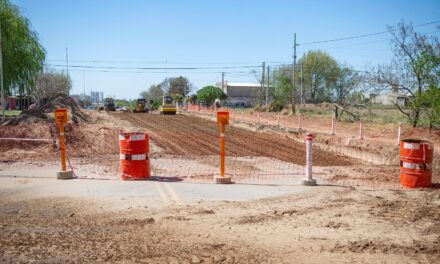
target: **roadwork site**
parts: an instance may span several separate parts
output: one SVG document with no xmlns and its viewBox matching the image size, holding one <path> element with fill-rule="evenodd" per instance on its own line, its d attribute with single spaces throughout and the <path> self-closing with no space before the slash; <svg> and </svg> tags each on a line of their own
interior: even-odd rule
<svg viewBox="0 0 440 264">
<path fill-rule="evenodd" d="M 235 184 L 214 184 L 213 178 L 219 172 L 219 126 L 209 117 L 183 111 L 175 115 L 161 115 L 154 113 L 111 113 L 79 110 L 83 118 L 66 124 L 65 131 L 68 166 L 77 178 L 70 180 L 56 180 L 56 172 L 60 169 L 57 129 L 50 118 L 23 118 L 0 128 L 0 138 L 10 138 L 0 142 L 0 262 L 10 263 L 27 262 L 74 263 L 80 262 L 155 263 L 317 263 L 330 262 L 353 263 L 435 263 L 440 257 L 440 176 L 435 172 L 432 177 L 433 188 L 413 190 L 399 186 L 399 164 L 379 164 L 377 156 L 399 156 L 397 146 L 366 139 L 359 143 L 355 138 L 349 140 L 314 132 L 313 159 L 313 175 L 319 186 L 303 186 L 298 183 L 305 177 L 306 151 L 304 140 L 305 132 L 237 121 L 227 126 L 225 134 L 226 156 L 225 172 Z M 122 132 L 148 132 L 151 178 L 145 181 L 121 181 L 118 135 Z"/>
</svg>

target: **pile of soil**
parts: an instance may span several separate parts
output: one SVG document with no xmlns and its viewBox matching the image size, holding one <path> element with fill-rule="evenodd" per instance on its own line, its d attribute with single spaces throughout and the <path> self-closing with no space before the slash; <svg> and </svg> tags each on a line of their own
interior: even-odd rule
<svg viewBox="0 0 440 264">
<path fill-rule="evenodd" d="M 89 115 L 83 112 L 75 101 L 70 97 L 64 94 L 59 94 L 53 97 L 48 98 L 42 102 L 36 108 L 22 111 L 20 115 L 15 118 L 6 121 L 1 125 L 20 125 L 38 123 L 44 123 L 53 122 L 53 113 L 56 108 L 66 108 L 69 113 L 68 117 L 73 123 L 77 124 L 81 122 L 90 121 Z"/>
</svg>

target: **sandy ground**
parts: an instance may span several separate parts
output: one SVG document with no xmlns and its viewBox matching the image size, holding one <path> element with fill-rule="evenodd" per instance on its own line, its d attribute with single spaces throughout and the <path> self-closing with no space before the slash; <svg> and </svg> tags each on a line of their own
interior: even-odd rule
<svg viewBox="0 0 440 264">
<path fill-rule="evenodd" d="M 313 173 L 322 186 L 304 190 L 294 185 L 304 174 L 304 145 L 293 138 L 270 130 L 230 128 L 236 138 L 233 155 L 227 157 L 227 170 L 236 172 L 238 182 L 252 183 L 248 185 L 237 184 L 216 190 L 209 184 L 190 184 L 185 182 L 210 182 L 217 168 L 217 148 L 206 141 L 217 141 L 217 125 L 195 117 L 175 116 L 173 120 L 160 116 L 97 113 L 91 112 L 92 122 L 67 126 L 68 153 L 73 167 L 80 178 L 109 179 L 105 181 L 91 180 L 55 181 L 54 176 L 59 164 L 54 127 L 44 124 L 12 127 L 0 130 L 0 137 L 46 138 L 48 142 L 0 143 L 0 262 L 13 263 L 21 262 L 68 263 L 78 262 L 155 263 L 370 263 L 435 263 L 440 257 L 440 174 L 434 174 L 433 181 L 436 188 L 423 190 L 407 190 L 398 186 L 398 165 L 377 165 L 319 150 Z M 118 180 L 118 147 L 117 136 L 120 130 L 131 131 L 149 131 L 152 140 L 150 144 L 152 171 L 156 181 L 129 184 Z M 357 142 L 353 140 L 353 147 L 363 151 L 395 155 L 395 149 L 373 141 Z M 338 143 L 340 139 L 319 136 L 317 141 L 330 145 Z M 126 193 L 119 193 L 123 186 L 131 186 Z M 163 181 L 177 181 L 167 185 Z"/>
<path fill-rule="evenodd" d="M 6 263 L 29 262 L 62 263 L 85 262 L 146 263 L 373 263 L 435 263 L 440 257 L 440 190 L 384 190 L 342 187 L 315 187 L 299 193 L 255 200 L 237 201 L 194 201 L 186 200 L 180 187 L 189 185 L 175 182 L 172 188 L 182 198 L 181 202 L 159 207 L 154 199 L 140 199 L 134 195 L 128 195 L 114 199 L 93 198 L 93 194 L 73 198 L 59 193 L 41 193 L 37 179 L 3 179 L 0 189 L 0 261 Z M 66 188 L 73 183 L 63 180 L 62 185 Z M 203 184 L 197 188 L 203 189 Z"/>
</svg>

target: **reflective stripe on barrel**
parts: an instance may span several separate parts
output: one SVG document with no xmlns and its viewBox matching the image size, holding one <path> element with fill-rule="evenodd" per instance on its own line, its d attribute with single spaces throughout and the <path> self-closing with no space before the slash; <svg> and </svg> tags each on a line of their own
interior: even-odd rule
<svg viewBox="0 0 440 264">
<path fill-rule="evenodd" d="M 148 154 L 139 154 L 135 155 L 129 154 L 120 154 L 120 160 L 148 160 Z"/>
<path fill-rule="evenodd" d="M 412 188 L 429 187 L 431 186 L 432 174 L 433 148 L 433 143 L 425 140 L 411 139 L 403 139 L 400 144 L 400 184 L 406 187 Z"/>
<path fill-rule="evenodd" d="M 401 167 L 409 169 L 422 170 L 428 170 L 432 169 L 432 164 L 428 163 L 416 163 L 402 162 L 401 160 Z"/>
<path fill-rule="evenodd" d="M 149 145 L 148 134 L 144 133 L 140 133 L 122 133 L 119 135 L 120 159 L 120 166 L 123 180 L 133 180 L 146 179 L 150 177 L 149 149 Z"/>
<path fill-rule="evenodd" d="M 406 149 L 420 149 L 420 144 L 418 143 L 411 143 L 403 142 L 403 148 Z"/>
<path fill-rule="evenodd" d="M 129 139 L 131 141 L 145 140 L 145 134 L 136 134 L 130 135 L 124 134 L 120 134 L 119 136 L 119 140 L 124 140 Z"/>
<path fill-rule="evenodd" d="M 402 140 L 400 147 L 400 156 L 401 160 L 413 162 L 418 163 L 432 163 L 433 159 L 433 146 L 432 142 L 427 141 L 423 140 L 410 139 Z"/>
</svg>

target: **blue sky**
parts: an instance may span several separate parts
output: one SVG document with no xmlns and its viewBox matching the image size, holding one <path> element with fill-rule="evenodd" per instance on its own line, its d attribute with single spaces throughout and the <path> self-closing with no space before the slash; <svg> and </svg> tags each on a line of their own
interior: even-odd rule
<svg viewBox="0 0 440 264">
<path fill-rule="evenodd" d="M 374 65 L 388 62 L 391 57 L 389 41 L 390 36 L 386 34 L 352 40 L 312 45 L 301 45 L 303 43 L 385 31 L 387 25 L 395 25 L 403 19 L 415 25 L 440 20 L 440 1 L 301 1 L 275 0 L 271 1 L 245 0 L 238 1 L 228 0 L 221 1 L 197 0 L 180 1 L 114 0 L 12 0 L 30 20 L 47 52 L 47 64 L 56 69 L 65 70 L 65 52 L 68 47 L 69 64 L 73 66 L 91 66 L 116 67 L 116 70 L 70 68 L 69 72 L 73 82 L 72 94 L 83 93 L 84 87 L 88 95 L 91 90 L 103 91 L 105 95 L 120 98 L 137 98 L 140 92 L 168 77 L 183 75 L 189 78 L 196 89 L 220 81 L 222 71 L 226 72 L 226 81 L 256 82 L 250 68 L 237 68 L 217 69 L 221 67 L 258 66 L 264 61 L 273 66 L 292 62 L 293 32 L 297 33 L 298 57 L 311 48 L 326 51 L 341 63 L 347 63 L 358 69 L 364 69 L 367 64 Z M 140 67 L 196 67 L 204 69 L 190 70 L 151 70 L 119 69 Z M 435 25 L 417 27 L 416 31 L 439 35 Z"/>
</svg>

